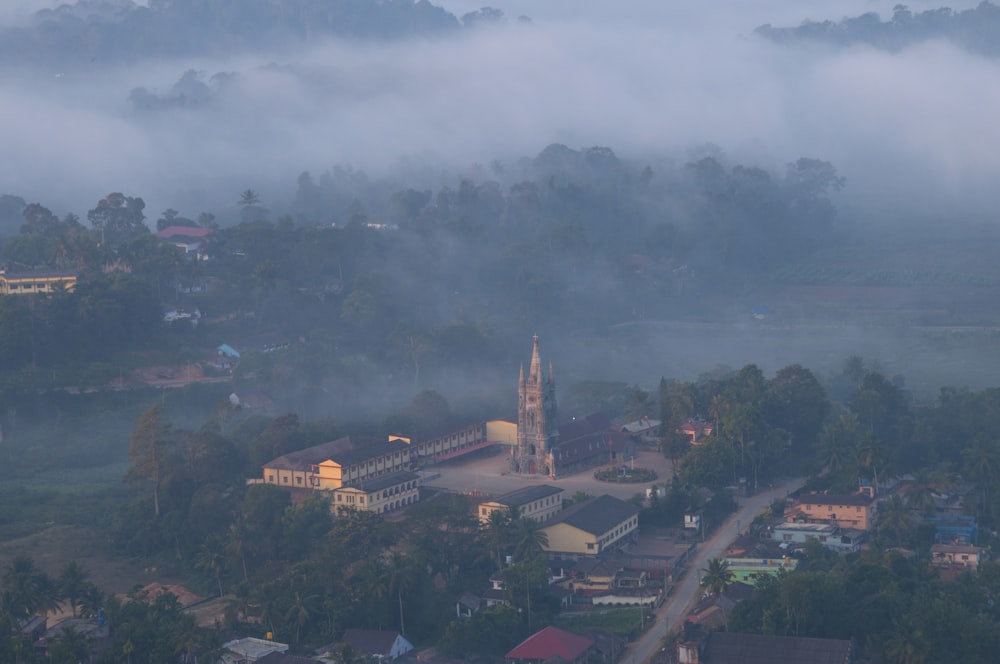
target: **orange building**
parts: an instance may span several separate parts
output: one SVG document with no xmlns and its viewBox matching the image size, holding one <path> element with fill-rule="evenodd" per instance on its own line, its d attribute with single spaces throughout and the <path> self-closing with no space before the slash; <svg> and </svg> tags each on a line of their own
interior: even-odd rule
<svg viewBox="0 0 1000 664">
<path fill-rule="evenodd" d="M 786 521 L 805 523 L 824 523 L 843 527 L 869 531 L 874 527 L 876 516 L 876 503 L 872 497 L 860 492 L 849 494 L 810 493 L 800 496 L 793 506 L 785 512 Z"/>
</svg>

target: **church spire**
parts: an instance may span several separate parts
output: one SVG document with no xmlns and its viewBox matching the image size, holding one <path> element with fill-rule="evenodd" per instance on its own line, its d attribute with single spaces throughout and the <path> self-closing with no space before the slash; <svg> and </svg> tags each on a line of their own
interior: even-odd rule
<svg viewBox="0 0 1000 664">
<path fill-rule="evenodd" d="M 541 384 L 542 380 L 541 362 L 540 358 L 538 336 L 534 334 L 533 341 L 533 348 L 529 374 L 529 381 L 537 384 Z"/>
</svg>

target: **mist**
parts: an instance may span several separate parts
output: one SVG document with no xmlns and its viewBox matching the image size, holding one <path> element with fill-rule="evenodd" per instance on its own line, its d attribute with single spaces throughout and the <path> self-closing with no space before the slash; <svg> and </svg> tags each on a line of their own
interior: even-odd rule
<svg viewBox="0 0 1000 664">
<path fill-rule="evenodd" d="M 391 43 L 331 42 L 296 53 L 261 53 L 226 59 L 176 59 L 117 66 L 94 62 L 62 71 L 13 67 L 0 76 L 0 122 L 11 129 L 0 136 L 0 148 L 7 157 L 0 169 L 0 190 L 80 215 L 111 190 L 144 197 L 152 214 L 171 206 L 189 215 L 232 207 L 239 190 L 254 186 L 276 211 L 292 192 L 296 175 L 347 163 L 374 176 L 389 176 L 407 163 L 447 178 L 474 165 L 531 156 L 557 141 L 575 148 L 600 145 L 635 159 L 669 156 L 682 164 L 692 147 L 714 143 L 733 160 L 778 171 L 801 155 L 829 160 L 847 179 L 844 208 L 864 217 L 979 219 L 993 207 L 992 184 L 1000 174 L 1000 139 L 991 128 L 1000 90 L 997 63 L 944 43 L 929 43 L 895 54 L 866 49 L 791 48 L 772 44 L 750 34 L 759 24 L 790 25 L 874 11 L 890 16 L 894 2 L 796 2 L 632 3 L 626 11 L 602 2 L 504 2 L 505 23 L 441 38 Z M 177 104 L 175 84 L 191 69 L 208 93 L 196 103 Z M 137 87 L 165 103 L 153 110 L 139 108 L 129 96 Z M 449 2 L 442 6 L 459 16 L 481 3 Z M 0 12 L 5 24 L 25 19 L 21 6 Z M 532 18 L 530 26 L 515 22 L 520 14 Z M 910 3 L 916 11 L 939 3 Z"/>
</svg>

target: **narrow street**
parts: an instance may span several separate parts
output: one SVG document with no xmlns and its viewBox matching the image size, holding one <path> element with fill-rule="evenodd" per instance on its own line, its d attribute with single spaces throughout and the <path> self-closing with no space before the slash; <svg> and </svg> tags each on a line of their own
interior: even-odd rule
<svg viewBox="0 0 1000 664">
<path fill-rule="evenodd" d="M 803 477 L 789 480 L 748 498 L 741 499 L 739 509 L 713 533 L 711 537 L 699 545 L 698 550 L 689 563 L 682 579 L 676 583 L 672 594 L 657 611 L 654 625 L 637 642 L 630 646 L 620 661 L 629 664 L 650 662 L 660 650 L 665 636 L 679 629 L 687 613 L 701 596 L 703 592 L 699 584 L 701 575 L 700 570 L 706 567 L 709 560 L 719 556 L 737 536 L 755 517 L 776 499 L 783 498 L 804 484 Z"/>
</svg>

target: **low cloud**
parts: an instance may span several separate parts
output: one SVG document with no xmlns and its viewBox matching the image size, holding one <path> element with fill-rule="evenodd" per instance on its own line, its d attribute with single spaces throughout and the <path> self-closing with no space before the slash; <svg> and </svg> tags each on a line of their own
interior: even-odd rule
<svg viewBox="0 0 1000 664">
<path fill-rule="evenodd" d="M 576 147 L 604 145 L 624 156 L 676 155 L 680 161 L 691 147 L 712 142 L 736 160 L 778 170 L 801 155 L 830 160 L 847 177 L 852 209 L 906 217 L 917 213 L 977 217 L 994 207 L 991 187 L 1000 175 L 1000 140 L 993 128 L 1000 87 L 998 63 L 968 53 L 953 45 L 930 42 L 894 55 L 874 50 L 775 46 L 751 35 L 759 24 L 795 25 L 807 18 L 824 20 L 875 10 L 888 17 L 894 3 L 857 1 L 847 2 L 683 3 L 639 2 L 628 6 L 554 0 L 497 4 L 509 20 L 503 27 L 471 30 L 449 38 L 383 44 L 331 43 L 299 54 L 259 54 L 226 60 L 179 60 L 110 68 L 99 65 L 70 72 L 32 70 L 0 76 L 0 122 L 9 129 L 0 136 L 0 190 L 80 215 L 111 190 L 145 197 L 152 215 L 170 205 L 187 214 L 233 204 L 240 190 L 252 185 L 274 200 L 289 195 L 299 171 L 318 173 L 344 162 L 378 175 L 406 161 L 431 160 L 439 171 L 535 154 L 552 141 Z M 210 94 L 196 103 L 167 103 L 152 109 L 135 103 L 134 89 L 143 88 L 150 98 L 169 101 L 178 81 L 190 70 L 189 79 L 204 83 Z M 443 7 L 459 16 L 482 3 L 446 2 Z M 23 14 L 5 7 L 0 22 L 14 21 Z M 527 27 L 512 20 L 522 13 L 534 19 Z M 916 12 L 935 3 L 908 3 Z"/>
</svg>

